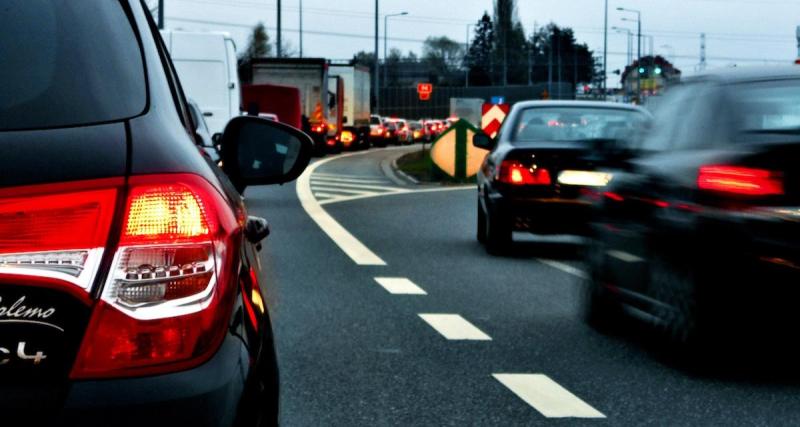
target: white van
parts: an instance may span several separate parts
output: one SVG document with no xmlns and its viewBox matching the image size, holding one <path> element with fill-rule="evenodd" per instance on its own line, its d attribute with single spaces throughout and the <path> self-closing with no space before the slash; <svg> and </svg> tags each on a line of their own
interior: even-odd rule
<svg viewBox="0 0 800 427">
<path fill-rule="evenodd" d="M 238 76 L 236 48 L 234 41 L 228 33 L 220 32 L 198 32 L 162 30 L 161 35 L 170 53 L 184 90 L 188 97 L 196 101 L 201 108 L 211 134 L 222 133 L 229 120 L 241 114 L 241 90 Z"/>
</svg>

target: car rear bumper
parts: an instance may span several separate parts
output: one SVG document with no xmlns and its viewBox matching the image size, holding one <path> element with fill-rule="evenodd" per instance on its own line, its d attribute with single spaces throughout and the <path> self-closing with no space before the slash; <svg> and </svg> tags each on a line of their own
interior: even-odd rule
<svg viewBox="0 0 800 427">
<path fill-rule="evenodd" d="M 197 426 L 231 426 L 235 419 L 237 409 L 245 388 L 245 382 L 250 370 L 248 355 L 239 339 L 228 336 L 218 352 L 210 361 L 194 369 L 177 373 L 151 377 L 73 382 L 68 392 L 63 411 L 53 425 L 64 426 L 145 426 L 149 427 L 186 425 Z"/>
<path fill-rule="evenodd" d="M 583 235 L 587 233 L 591 205 L 587 202 L 577 199 L 553 198 L 529 198 L 504 196 L 498 193 L 489 196 L 492 213 L 511 222 L 513 231 L 525 231 L 537 234 L 578 234 Z"/>
</svg>

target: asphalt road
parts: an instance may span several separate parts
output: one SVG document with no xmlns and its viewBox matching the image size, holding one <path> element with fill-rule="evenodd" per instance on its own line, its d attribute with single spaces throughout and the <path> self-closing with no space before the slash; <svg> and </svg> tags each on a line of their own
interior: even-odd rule
<svg viewBox="0 0 800 427">
<path fill-rule="evenodd" d="M 584 325 L 580 313 L 581 282 L 580 243 L 577 239 L 518 237 L 511 257 L 489 257 L 475 239 L 476 199 L 475 189 L 434 189 L 395 182 L 384 171 L 397 150 L 377 150 L 323 161 L 306 180 L 320 207 L 385 265 L 359 265 L 329 237 L 301 205 L 296 186 L 250 188 L 246 194 L 251 213 L 269 219 L 273 230 L 262 256 L 268 280 L 265 286 L 272 312 L 281 372 L 283 426 L 459 425 L 800 425 L 800 378 L 787 372 L 793 364 L 768 370 L 770 375 L 744 362 L 720 374 L 698 374 L 678 367 L 647 342 L 648 331 L 605 336 Z M 408 279 L 383 281 L 391 289 L 418 294 L 392 294 L 374 278 Z"/>
</svg>

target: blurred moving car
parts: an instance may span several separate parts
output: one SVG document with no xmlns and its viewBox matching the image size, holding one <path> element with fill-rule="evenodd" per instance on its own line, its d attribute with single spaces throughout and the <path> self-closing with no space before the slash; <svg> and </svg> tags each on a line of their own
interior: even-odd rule
<svg viewBox="0 0 800 427">
<path fill-rule="evenodd" d="M 412 144 L 414 141 L 413 132 L 408 123 L 405 119 L 390 119 L 391 122 L 395 123 L 397 129 L 396 133 L 397 137 L 397 143 L 405 145 L 406 144 Z"/>
<path fill-rule="evenodd" d="M 723 331 L 740 332 L 767 316 L 796 313 L 800 264 L 800 140 L 800 67 L 723 71 L 689 79 L 668 91 L 656 112 L 655 129 L 639 146 L 609 154 L 609 164 L 615 178 L 599 196 L 593 211 L 591 242 L 587 254 L 589 292 L 586 301 L 587 320 L 595 326 L 606 326 L 624 313 L 658 326 L 679 348 L 691 349 Z M 794 330 L 796 318 L 788 324 Z"/>
<path fill-rule="evenodd" d="M 650 114 L 642 108 L 622 104 L 581 101 L 531 101 L 516 104 L 504 123 L 497 142 L 484 134 L 476 134 L 473 141 L 475 146 L 490 150 L 477 177 L 478 189 L 478 212 L 477 237 L 491 255 L 503 253 L 510 246 L 513 231 L 526 231 L 539 234 L 569 234 L 584 233 L 588 225 L 588 203 L 581 199 L 581 190 L 587 187 L 603 187 L 610 181 L 610 175 L 595 170 L 596 164 L 588 158 L 603 146 L 633 139 L 640 133 L 650 118 Z"/>
<path fill-rule="evenodd" d="M 34 1 L 4 0 L 0 21 L 0 40 L 14 42 L 15 49 L 5 49 L 0 75 L 16 83 L 3 88 L 0 121 L 0 285 L 0 405 L 9 420 L 24 420 L 25 425 L 70 426 L 191 426 L 277 425 L 278 419 L 279 380 L 269 313 L 262 288 L 258 245 L 270 232 L 266 221 L 249 215 L 239 192 L 249 185 L 278 184 L 296 179 L 309 162 L 313 144 L 305 134 L 286 125 L 250 116 L 238 116 L 229 121 L 221 138 L 223 170 L 200 154 L 207 139 L 197 136 L 197 125 L 157 26 L 141 0 Z"/>
<path fill-rule="evenodd" d="M 197 32 L 170 30 L 160 30 L 165 45 L 171 57 L 184 91 L 199 104 L 209 125 L 209 130 L 212 136 L 223 132 L 226 125 L 231 119 L 239 115 L 242 106 L 241 89 L 238 73 L 238 62 L 235 42 L 229 33 L 221 32 Z"/>
</svg>

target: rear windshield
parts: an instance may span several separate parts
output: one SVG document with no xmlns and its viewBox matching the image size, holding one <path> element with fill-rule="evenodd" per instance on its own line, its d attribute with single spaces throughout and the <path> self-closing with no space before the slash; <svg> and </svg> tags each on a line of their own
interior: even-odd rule
<svg viewBox="0 0 800 427">
<path fill-rule="evenodd" d="M 606 139 L 613 140 L 630 140 L 639 135 L 648 119 L 646 115 L 637 111 L 622 109 L 582 107 L 556 107 L 552 108 L 530 108 L 522 111 L 516 124 L 511 138 L 513 142 L 564 142 Z"/>
<path fill-rule="evenodd" d="M 378 117 L 373 116 L 373 117 L 370 118 L 370 124 L 375 125 L 380 125 L 381 123 L 381 119 Z"/>
<path fill-rule="evenodd" d="M 135 34 L 120 2 L 115 0 L 2 0 L 0 9 L 0 130 L 17 130 L 71 126 L 113 121 L 136 116 L 144 110 L 146 103 L 146 91 L 143 62 Z"/>
<path fill-rule="evenodd" d="M 760 82 L 732 85 L 730 99 L 734 107 L 735 121 L 741 131 L 754 133 L 776 131 L 800 131 L 800 79 L 787 79 L 765 82 Z"/>
</svg>

